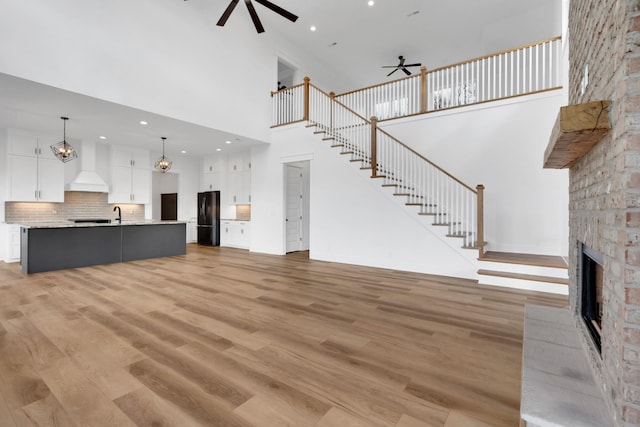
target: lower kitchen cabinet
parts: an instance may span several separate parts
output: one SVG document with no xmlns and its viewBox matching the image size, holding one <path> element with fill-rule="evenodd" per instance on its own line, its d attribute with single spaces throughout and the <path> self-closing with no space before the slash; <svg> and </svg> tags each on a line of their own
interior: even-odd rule
<svg viewBox="0 0 640 427">
<path fill-rule="evenodd" d="M 193 243 L 197 242 L 197 224 L 194 222 L 188 222 L 186 228 L 186 242 L 189 243 Z"/>
<path fill-rule="evenodd" d="M 2 225 L 4 233 L 0 233 L 5 236 L 6 241 L 6 245 L 4 261 L 8 263 L 11 262 L 20 262 L 20 225 L 12 224 L 5 224 Z"/>
<path fill-rule="evenodd" d="M 221 246 L 234 247 L 244 249 L 249 249 L 250 245 L 250 221 L 221 220 Z"/>
</svg>

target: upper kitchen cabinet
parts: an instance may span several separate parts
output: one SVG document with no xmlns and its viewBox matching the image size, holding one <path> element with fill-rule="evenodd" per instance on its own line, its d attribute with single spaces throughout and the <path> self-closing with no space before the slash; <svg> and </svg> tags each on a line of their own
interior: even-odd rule
<svg viewBox="0 0 640 427">
<path fill-rule="evenodd" d="M 227 187 L 228 204 L 251 204 L 251 157 L 249 151 L 234 156 L 230 156 L 228 164 Z"/>
<path fill-rule="evenodd" d="M 145 150 L 129 149 L 130 148 L 111 146 L 111 186 L 108 198 L 108 203 L 119 203 L 146 204 L 150 203 L 151 195 L 151 176 L 149 152 Z"/>
<path fill-rule="evenodd" d="M 148 150 L 133 149 L 113 146 L 111 151 L 112 155 L 112 167 L 126 167 L 146 170 L 150 170 L 150 156 Z"/>
<path fill-rule="evenodd" d="M 222 191 L 223 183 L 223 177 L 226 171 L 226 162 L 224 156 L 206 156 L 203 160 L 203 180 L 201 188 L 202 191 Z"/>
<path fill-rule="evenodd" d="M 50 148 L 51 143 L 56 142 L 55 137 L 49 138 L 44 138 L 25 132 L 13 130 L 8 130 L 7 156 L 6 160 L 8 176 L 8 201 L 43 202 L 64 202 L 64 164 L 54 156 Z"/>
</svg>

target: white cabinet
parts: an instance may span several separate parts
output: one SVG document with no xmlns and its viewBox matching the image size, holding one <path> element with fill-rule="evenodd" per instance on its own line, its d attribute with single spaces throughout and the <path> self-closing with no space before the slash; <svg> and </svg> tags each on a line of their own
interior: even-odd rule
<svg viewBox="0 0 640 427">
<path fill-rule="evenodd" d="M 49 142 L 32 135 L 11 130 L 8 134 L 8 147 L 6 160 L 8 175 L 8 201 L 24 201 L 31 202 L 35 201 L 48 202 L 64 202 L 64 164 L 54 156 L 49 146 Z"/>
<path fill-rule="evenodd" d="M 246 153 L 244 156 L 238 157 L 230 157 L 229 162 L 229 166 L 227 188 L 227 199 L 228 203 L 233 205 L 238 204 L 251 204 L 251 165 L 250 154 Z"/>
<path fill-rule="evenodd" d="M 225 172 L 225 159 L 220 156 L 206 156 L 203 160 L 203 179 L 201 189 L 203 191 L 222 191 L 223 187 L 223 175 Z"/>
<path fill-rule="evenodd" d="M 214 172 L 208 173 L 203 174 L 203 180 L 202 191 L 222 191 L 222 173 L 218 172 Z"/>
<path fill-rule="evenodd" d="M 2 225 L 6 239 L 5 262 L 19 262 L 21 254 L 20 253 L 20 225 L 10 224 Z"/>
<path fill-rule="evenodd" d="M 234 247 L 244 249 L 249 249 L 250 245 L 250 221 L 241 221 L 221 220 L 221 246 Z"/>
<path fill-rule="evenodd" d="M 194 222 L 188 222 L 186 225 L 186 243 L 195 243 L 197 240 L 197 224 Z"/>
<path fill-rule="evenodd" d="M 144 150 L 134 150 L 117 147 L 112 147 L 111 178 L 111 188 L 108 197 L 108 203 L 122 203 L 145 204 L 150 203 L 151 185 L 151 171 L 149 167 L 149 152 Z"/>
</svg>

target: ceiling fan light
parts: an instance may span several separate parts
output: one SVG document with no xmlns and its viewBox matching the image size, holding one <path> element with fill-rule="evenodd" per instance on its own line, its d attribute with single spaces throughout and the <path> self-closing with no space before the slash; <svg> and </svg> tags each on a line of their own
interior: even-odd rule
<svg viewBox="0 0 640 427">
<path fill-rule="evenodd" d="M 55 144 L 52 144 L 50 147 L 55 157 L 62 161 L 64 163 L 73 160 L 77 158 L 77 153 L 73 147 L 66 141 L 66 121 L 69 119 L 66 117 L 60 117 L 63 121 L 63 140 Z"/>
</svg>

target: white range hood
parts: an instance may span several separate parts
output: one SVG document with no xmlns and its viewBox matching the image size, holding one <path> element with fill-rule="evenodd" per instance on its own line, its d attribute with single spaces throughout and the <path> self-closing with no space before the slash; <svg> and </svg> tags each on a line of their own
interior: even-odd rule
<svg viewBox="0 0 640 427">
<path fill-rule="evenodd" d="M 96 172 L 96 146 L 94 141 L 86 141 L 82 141 L 80 153 L 81 170 L 77 176 L 70 183 L 65 186 L 65 191 L 94 192 L 100 192 L 109 193 L 109 186 L 104 181 Z"/>
</svg>

